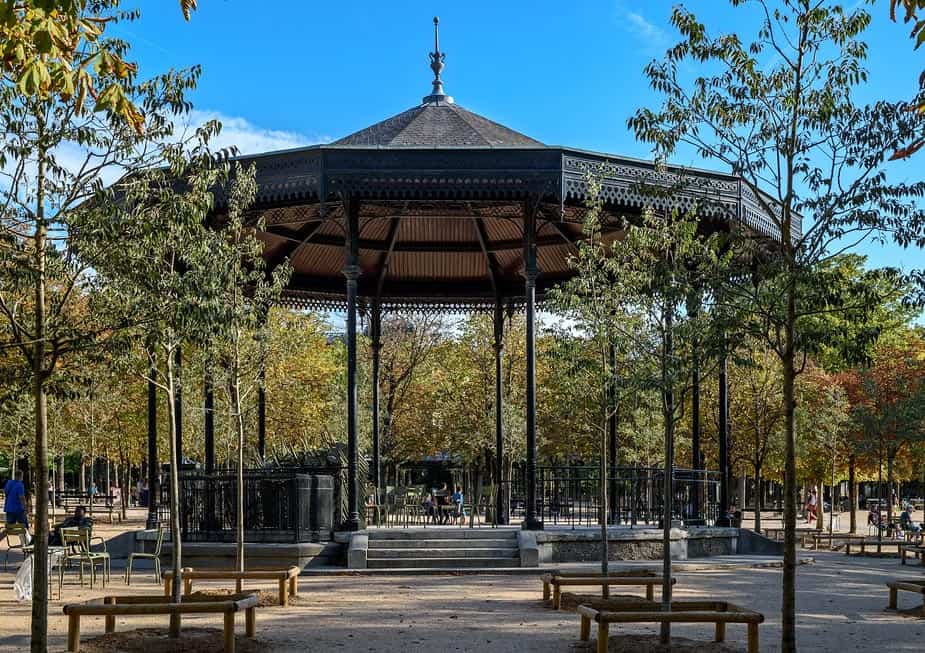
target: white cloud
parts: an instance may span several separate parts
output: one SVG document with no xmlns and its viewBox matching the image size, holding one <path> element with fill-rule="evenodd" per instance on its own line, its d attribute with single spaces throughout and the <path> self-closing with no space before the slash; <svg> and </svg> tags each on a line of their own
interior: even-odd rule
<svg viewBox="0 0 925 653">
<path fill-rule="evenodd" d="M 330 139 L 309 136 L 294 132 L 273 129 L 256 125 L 245 118 L 236 116 L 229 116 L 219 111 L 205 110 L 193 110 L 183 123 L 187 126 L 196 127 L 209 120 L 218 120 L 222 125 L 222 130 L 219 136 L 212 142 L 211 147 L 217 149 L 236 146 L 240 154 L 250 154 L 295 148 L 325 142 Z"/>
<path fill-rule="evenodd" d="M 642 14 L 629 8 L 620 0 L 615 3 L 616 19 L 620 24 L 621 28 L 642 44 L 642 50 L 650 54 L 654 54 L 668 47 L 671 41 L 666 30 L 651 22 Z"/>
<path fill-rule="evenodd" d="M 622 14 L 627 23 L 627 28 L 643 40 L 654 46 L 664 44 L 668 42 L 668 38 L 665 31 L 652 23 L 639 13 L 628 11 Z"/>
</svg>

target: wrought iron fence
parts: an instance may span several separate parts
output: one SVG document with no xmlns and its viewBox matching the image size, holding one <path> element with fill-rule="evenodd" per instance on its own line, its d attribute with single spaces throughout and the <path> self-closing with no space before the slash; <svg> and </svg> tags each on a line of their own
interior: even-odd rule
<svg viewBox="0 0 925 653">
<path fill-rule="evenodd" d="M 587 526 L 599 524 L 601 515 L 600 486 L 600 472 L 598 466 L 542 466 L 537 468 L 537 516 L 543 522 L 556 525 Z M 633 467 L 618 467 L 608 469 L 608 522 L 614 524 L 659 524 L 664 508 L 664 471 L 659 468 Z M 672 518 L 689 525 L 714 523 L 718 515 L 719 472 L 674 468 L 672 477 L 673 499 Z M 508 510 L 513 522 L 525 517 L 525 468 L 519 467 L 514 470 Z"/>
<path fill-rule="evenodd" d="M 243 505 L 245 541 L 281 543 L 328 540 L 339 524 L 334 521 L 339 514 L 335 497 L 337 485 L 331 475 L 303 474 L 297 470 L 261 469 L 244 471 Z M 179 511 L 182 540 L 189 541 L 230 542 L 235 540 L 237 527 L 237 478 L 234 472 L 220 472 L 211 474 L 185 473 L 180 475 Z M 163 497 L 169 497 L 169 487 L 165 481 Z"/>
</svg>

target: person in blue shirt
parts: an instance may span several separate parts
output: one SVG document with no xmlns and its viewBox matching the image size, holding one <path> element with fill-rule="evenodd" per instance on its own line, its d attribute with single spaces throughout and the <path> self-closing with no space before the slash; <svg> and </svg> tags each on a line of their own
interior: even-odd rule
<svg viewBox="0 0 925 653">
<path fill-rule="evenodd" d="M 456 519 L 464 518 L 465 516 L 463 505 L 464 503 L 464 497 L 461 486 L 457 484 L 455 491 L 452 495 L 452 501 L 455 506 L 455 515 Z"/>
<path fill-rule="evenodd" d="M 9 479 L 4 486 L 5 500 L 6 524 L 24 524 L 28 529 L 28 521 L 25 506 L 25 488 L 22 480 L 23 476 L 22 471 L 17 471 L 14 478 Z"/>
</svg>

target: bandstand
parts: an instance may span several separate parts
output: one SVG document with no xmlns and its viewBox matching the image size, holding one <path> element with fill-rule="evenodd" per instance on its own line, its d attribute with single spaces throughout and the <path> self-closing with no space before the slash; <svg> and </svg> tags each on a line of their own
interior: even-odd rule
<svg viewBox="0 0 925 653">
<path fill-rule="evenodd" d="M 443 89 L 444 54 L 440 49 L 435 20 L 434 50 L 429 56 L 433 76 L 431 92 L 412 108 L 325 145 L 239 157 L 242 165 L 255 165 L 258 190 L 252 218 L 265 224 L 259 235 L 269 269 L 289 260 L 294 271 L 283 296 L 287 306 L 346 312 L 347 398 L 347 498 L 349 509 L 344 530 L 360 528 L 361 493 L 358 467 L 357 312 L 367 315 L 372 356 L 372 482 L 380 487 L 378 384 L 381 316 L 388 311 L 486 311 L 494 316 L 496 475 L 502 479 L 502 394 L 503 319 L 506 312 L 521 310 L 526 314 L 526 440 L 524 529 L 544 527 L 537 512 L 536 341 L 536 309 L 549 289 L 573 275 L 568 260 L 582 236 L 582 225 L 594 178 L 604 207 L 603 238 L 610 243 L 621 236 L 622 217 L 634 222 L 646 206 L 665 211 L 697 207 L 703 233 L 744 229 L 770 241 L 779 238 L 773 220 L 763 213 L 758 199 L 735 175 L 685 168 L 657 169 L 652 162 L 545 144 L 461 107 Z M 725 363 L 719 370 L 719 408 L 720 506 L 729 505 L 728 433 Z M 694 391 L 691 468 L 701 470 L 699 393 Z M 214 466 L 214 442 L 206 389 L 206 470 Z M 264 396 L 260 393 L 258 425 L 261 455 L 265 441 Z M 613 424 L 610 445 L 612 461 L 619 449 Z M 651 187 L 680 189 L 655 195 L 645 190 Z M 156 461 L 156 440 L 149 442 L 149 461 Z"/>
</svg>

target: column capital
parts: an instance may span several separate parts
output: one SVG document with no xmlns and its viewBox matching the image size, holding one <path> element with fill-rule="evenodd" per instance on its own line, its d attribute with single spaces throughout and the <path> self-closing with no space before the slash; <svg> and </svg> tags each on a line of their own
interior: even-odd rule
<svg viewBox="0 0 925 653">
<path fill-rule="evenodd" d="M 529 268 L 531 267 L 525 267 L 522 272 L 525 279 L 528 283 L 535 283 L 536 280 L 539 274 L 537 267 Z"/>
<path fill-rule="evenodd" d="M 348 281 L 354 281 L 358 279 L 361 275 L 361 269 L 359 265 L 353 264 L 347 264 L 342 269 L 342 273 Z"/>
</svg>

